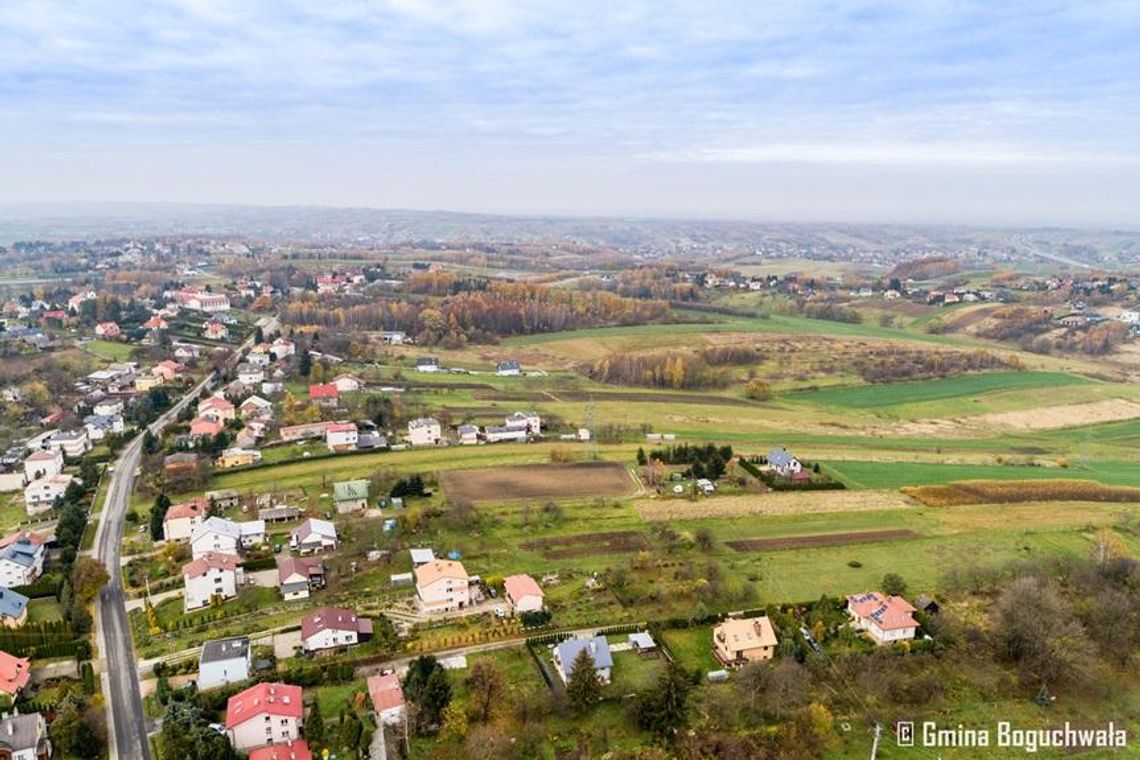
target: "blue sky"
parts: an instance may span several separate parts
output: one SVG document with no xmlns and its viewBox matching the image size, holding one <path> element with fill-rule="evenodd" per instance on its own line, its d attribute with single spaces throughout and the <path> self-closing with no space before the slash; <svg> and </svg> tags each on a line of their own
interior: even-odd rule
<svg viewBox="0 0 1140 760">
<path fill-rule="evenodd" d="M 139 200 L 356 205 L 532 213 L 642 215 L 810 220 L 1140 225 L 1140 4 L 1133 2 L 652 2 L 552 2 L 375 0 L 108 2 L 8 0 L 0 4 L 0 200 Z"/>
</svg>

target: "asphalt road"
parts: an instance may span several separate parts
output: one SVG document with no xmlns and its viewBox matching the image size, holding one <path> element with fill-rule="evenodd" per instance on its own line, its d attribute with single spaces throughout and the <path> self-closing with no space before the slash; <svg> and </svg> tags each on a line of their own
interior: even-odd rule
<svg viewBox="0 0 1140 760">
<path fill-rule="evenodd" d="M 121 540 L 135 477 L 140 462 L 144 434 L 139 434 L 125 447 L 116 462 L 96 537 L 95 556 L 108 569 L 109 581 L 99 594 L 96 603 L 96 622 L 100 659 L 103 665 L 108 724 L 109 756 L 118 760 L 151 760 L 147 725 L 137 677 L 135 656 L 121 584 Z M 196 402 L 200 392 L 214 381 L 212 373 L 149 426 L 150 431 L 157 435 L 188 403 Z M 236 350 L 230 364 L 236 363 L 252 345 L 252 337 Z"/>
</svg>

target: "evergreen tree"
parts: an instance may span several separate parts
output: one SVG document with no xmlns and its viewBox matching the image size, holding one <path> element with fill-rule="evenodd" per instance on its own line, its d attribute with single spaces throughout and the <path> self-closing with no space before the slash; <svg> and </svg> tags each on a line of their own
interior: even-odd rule
<svg viewBox="0 0 1140 760">
<path fill-rule="evenodd" d="M 102 742 L 84 712 L 82 704 L 74 698 L 68 698 L 64 702 L 51 725 L 51 739 L 60 756 L 86 760 L 100 757 L 103 751 Z"/>
<path fill-rule="evenodd" d="M 301 349 L 298 366 L 298 373 L 303 377 L 308 377 L 312 370 L 312 359 L 307 349 Z"/>
<path fill-rule="evenodd" d="M 309 715 L 304 724 L 304 734 L 314 752 L 317 750 L 317 746 L 325 741 L 325 726 L 319 699 L 314 699 Z"/>
<path fill-rule="evenodd" d="M 645 729 L 661 737 L 672 737 L 685 722 L 687 699 L 694 685 L 691 675 L 676 661 L 671 661 L 660 674 L 655 688 L 640 694 L 637 706 L 637 722 Z"/>
<path fill-rule="evenodd" d="M 596 675 L 594 659 L 584 647 L 578 654 L 572 664 L 567 686 L 567 694 L 571 704 L 578 712 L 583 712 L 596 704 L 601 695 L 601 686 Z"/>
<path fill-rule="evenodd" d="M 150 512 L 150 533 L 153 540 L 157 541 L 163 539 L 164 535 L 164 519 L 171 505 L 171 501 L 164 491 L 157 496 Z"/>
</svg>

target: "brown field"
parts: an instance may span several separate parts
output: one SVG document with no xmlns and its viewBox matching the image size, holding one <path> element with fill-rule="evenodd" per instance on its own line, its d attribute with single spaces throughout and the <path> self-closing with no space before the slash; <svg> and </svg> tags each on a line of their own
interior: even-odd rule
<svg viewBox="0 0 1140 760">
<path fill-rule="evenodd" d="M 629 553 L 649 548 L 649 543 L 642 534 L 634 531 L 618 531 L 614 532 L 581 534 L 532 540 L 519 545 L 524 550 L 541 552 L 547 559 L 562 559 L 619 553 Z"/>
<path fill-rule="evenodd" d="M 449 497 L 471 501 L 530 499 L 555 499 L 622 496 L 630 494 L 636 486 L 625 466 L 611 462 L 588 462 L 590 463 L 508 466 L 443 472 L 439 474 L 440 485 Z"/>
<path fill-rule="evenodd" d="M 820 534 L 767 539 L 734 540 L 725 542 L 727 546 L 739 552 L 788 549 L 809 548 L 909 539 L 922 537 L 917 532 L 904 529 L 893 529 L 891 530 L 867 531 L 831 534 Z"/>
<path fill-rule="evenodd" d="M 680 499 L 658 500 L 639 500 L 635 506 L 642 520 L 652 521 L 729 517 L 751 515 L 789 515 L 834 512 L 886 510 L 912 507 L 916 503 L 898 491 L 867 491 L 772 492 L 752 495 L 717 496 L 693 502 Z"/>
<path fill-rule="evenodd" d="M 1091 480 L 1036 480 L 1032 481 L 963 481 L 941 485 L 906 487 L 901 490 L 928 506 L 941 507 L 983 504 L 1060 501 L 1123 502 L 1140 502 L 1140 488 L 1117 486 L 1107 486 Z"/>
<path fill-rule="evenodd" d="M 967 423 L 989 429 L 998 426 L 1020 431 L 1043 430 L 1090 425 L 1131 419 L 1140 417 L 1140 404 L 1120 398 L 1094 402 L 1034 408 L 1030 410 L 993 413 L 965 418 Z"/>
</svg>

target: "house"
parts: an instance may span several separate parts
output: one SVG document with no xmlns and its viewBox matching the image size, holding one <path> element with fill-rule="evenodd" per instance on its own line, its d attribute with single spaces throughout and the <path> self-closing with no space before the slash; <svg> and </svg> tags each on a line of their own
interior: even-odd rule
<svg viewBox="0 0 1140 760">
<path fill-rule="evenodd" d="M 354 480 L 334 483 L 333 490 L 333 498 L 338 513 L 346 514 L 366 509 L 368 505 L 369 491 L 369 480 Z"/>
<path fill-rule="evenodd" d="M 198 416 L 218 422 L 224 422 L 236 418 L 235 406 L 220 394 L 215 394 L 198 403 L 196 411 Z"/>
<path fill-rule="evenodd" d="M 541 419 L 539 413 L 532 411 L 522 411 L 513 413 L 506 418 L 505 422 L 505 426 L 509 428 L 521 428 L 532 434 L 539 434 L 541 426 Z"/>
<path fill-rule="evenodd" d="M 121 433 L 125 428 L 123 418 L 118 415 L 109 416 L 97 415 L 89 415 L 83 420 L 84 428 L 90 441 L 95 442 L 102 441 L 107 435 Z"/>
<path fill-rule="evenodd" d="M 80 428 L 76 430 L 57 432 L 48 441 L 48 447 L 60 449 L 66 458 L 80 458 L 92 448 L 89 438 L 85 429 Z"/>
<path fill-rule="evenodd" d="M 525 428 L 512 427 L 508 426 L 488 426 L 485 430 L 484 437 L 488 443 L 503 442 L 511 441 L 516 442 L 524 442 L 528 440 L 529 434 Z"/>
<path fill-rule="evenodd" d="M 163 461 L 163 467 L 164 473 L 167 478 L 171 478 L 184 477 L 192 474 L 197 470 L 198 455 L 190 452 L 179 452 L 166 456 Z"/>
<path fill-rule="evenodd" d="M 234 749 L 241 751 L 298 740 L 303 722 L 303 692 L 301 687 L 282 683 L 266 682 L 257 684 L 229 698 L 227 705 L 225 726 L 227 735 Z"/>
<path fill-rule="evenodd" d="M 142 324 L 142 328 L 149 331 L 152 330 L 157 330 L 159 331 L 168 329 L 168 323 L 161 315 L 154 315 Z"/>
<path fill-rule="evenodd" d="M 236 522 L 220 517 L 210 516 L 194 529 L 190 539 L 192 557 L 196 559 L 210 553 L 236 554 L 241 550 L 260 545 L 265 541 L 265 523 L 260 520 L 244 522 Z"/>
<path fill-rule="evenodd" d="M 11 589 L 0 588 L 0 625 L 15 628 L 22 626 L 26 621 L 29 598 Z"/>
<path fill-rule="evenodd" d="M 24 471 L 26 478 L 29 482 L 45 477 L 58 475 L 63 472 L 64 458 L 61 450 L 53 448 L 37 450 L 28 456 L 24 461 Z"/>
<path fill-rule="evenodd" d="M 68 486 L 74 480 L 73 476 L 66 474 L 59 474 L 51 476 L 40 478 L 30 483 L 24 490 L 24 498 L 27 514 L 32 517 L 52 509 L 56 499 L 63 496 Z"/>
<path fill-rule="evenodd" d="M 152 375 L 160 378 L 165 382 L 170 382 L 178 378 L 184 370 L 184 366 L 176 361 L 168 360 L 163 360 L 154 366 L 151 370 Z"/>
<path fill-rule="evenodd" d="M 9 588 L 31 584 L 42 575 L 46 551 L 45 547 L 46 539 L 39 535 L 30 531 L 20 531 L 0 539 L 0 587 Z"/>
<path fill-rule="evenodd" d="M 542 611 L 544 604 L 544 593 L 536 581 L 528 575 L 520 574 L 506 577 L 504 583 L 506 596 L 516 614 L 527 612 L 533 612 Z"/>
<path fill-rule="evenodd" d="M 468 574 L 463 565 L 456 561 L 437 559 L 415 568 L 414 573 L 416 579 L 417 601 L 421 610 L 427 613 L 437 613 L 464 609 L 471 604 Z"/>
<path fill-rule="evenodd" d="M 342 453 L 355 450 L 358 442 L 358 430 L 355 424 L 350 422 L 331 423 L 326 428 L 326 445 L 329 453 Z"/>
<path fill-rule="evenodd" d="M 313 760 L 312 752 L 304 738 L 254 749 L 248 756 L 248 760 Z"/>
<path fill-rule="evenodd" d="M 30 675 L 29 659 L 16 657 L 4 651 L 0 651 L 0 693 L 6 694 L 12 699 L 16 698 L 29 681 Z"/>
<path fill-rule="evenodd" d="M 627 641 L 631 650 L 642 653 L 655 650 L 657 647 L 656 643 L 648 631 L 641 631 L 627 634 Z"/>
<path fill-rule="evenodd" d="M 480 430 L 478 426 L 469 424 L 464 424 L 457 427 L 458 441 L 459 445 L 471 445 L 478 444 L 479 440 L 479 434 Z"/>
<path fill-rule="evenodd" d="M 433 418 L 418 418 L 411 420 L 408 424 L 408 439 L 410 444 L 414 446 L 427 445 L 435 445 L 441 440 L 442 430 L 440 422 Z"/>
<path fill-rule="evenodd" d="M 266 378 L 262 368 L 250 363 L 243 363 L 238 366 L 236 370 L 236 377 L 239 382 L 247 386 L 252 386 L 261 382 Z"/>
<path fill-rule="evenodd" d="M 215 597 L 225 600 L 236 597 L 244 581 L 244 575 L 241 565 L 241 558 L 235 555 L 209 552 L 184 566 L 182 574 L 184 583 L 184 610 L 188 612 L 209 605 Z"/>
<path fill-rule="evenodd" d="M 409 550 L 413 568 L 432 562 L 436 559 L 433 551 L 429 548 L 413 548 Z"/>
<path fill-rule="evenodd" d="M 270 346 L 267 344 L 260 344 L 253 347 L 246 356 L 246 362 L 255 367 L 263 369 L 272 363 L 272 358 L 270 354 Z"/>
<path fill-rule="evenodd" d="M 612 658 L 606 638 L 601 635 L 583 639 L 568 639 L 555 646 L 553 659 L 557 671 L 564 682 L 568 683 L 576 659 L 582 651 L 586 651 L 593 662 L 595 673 L 601 683 L 605 684 L 610 682 L 613 664 Z"/>
<path fill-rule="evenodd" d="M 203 337 L 209 340 L 220 341 L 228 340 L 229 335 L 228 328 L 223 323 L 213 320 L 209 320 L 203 323 Z"/>
<path fill-rule="evenodd" d="M 97 324 L 94 329 L 95 336 L 109 339 L 118 337 L 123 333 L 115 321 L 108 321 Z"/>
<path fill-rule="evenodd" d="M 335 550 L 338 542 L 337 532 L 334 524 L 328 521 L 315 518 L 309 518 L 290 534 L 290 548 L 303 554 L 319 551 L 330 550 Z"/>
<path fill-rule="evenodd" d="M 0 462 L 0 493 L 14 492 L 22 490 L 27 484 L 27 480 L 22 467 L 16 467 L 12 464 Z"/>
<path fill-rule="evenodd" d="M 298 507 L 284 506 L 278 506 L 263 508 L 258 510 L 258 518 L 269 523 L 283 522 L 299 518 L 301 515 L 301 511 Z"/>
<path fill-rule="evenodd" d="M 766 457 L 767 465 L 778 475 L 782 477 L 792 477 L 802 471 L 802 466 L 798 459 L 794 456 L 784 447 L 779 447 L 771 450 Z"/>
<path fill-rule="evenodd" d="M 11 714 L 5 713 L 0 722 L 0 757 L 9 758 L 13 760 L 46 760 L 52 756 L 52 745 L 48 736 L 47 723 L 39 712 L 21 714 L 15 711 Z"/>
<path fill-rule="evenodd" d="M 388 674 L 371 676 L 365 681 L 372 703 L 377 722 L 388 725 L 395 725 L 403 722 L 405 711 L 405 700 L 399 676 L 393 672 Z"/>
<path fill-rule="evenodd" d="M 326 429 L 330 423 L 324 422 L 316 422 L 290 426 L 280 428 L 279 433 L 281 440 L 288 442 L 320 438 L 324 438 L 326 434 Z"/>
<path fill-rule="evenodd" d="M 174 356 L 176 360 L 185 361 L 193 360 L 198 358 L 200 354 L 200 350 L 197 345 L 184 343 L 176 346 L 174 352 Z"/>
<path fill-rule="evenodd" d="M 203 438 L 208 438 L 216 436 L 224 430 L 224 424 L 216 420 L 203 417 L 198 417 L 191 421 L 189 427 L 189 436 L 196 441 Z"/>
<path fill-rule="evenodd" d="M 362 391 L 365 386 L 364 381 L 357 377 L 349 374 L 341 374 L 334 378 L 331 384 L 335 386 L 340 393 Z"/>
<path fill-rule="evenodd" d="M 519 362 L 514 360 L 504 360 L 497 364 L 496 374 L 499 376 L 519 376 L 521 373 L 521 368 Z"/>
<path fill-rule="evenodd" d="M 415 370 L 421 372 L 434 373 L 440 371 L 439 359 L 433 356 L 417 357 Z"/>
<path fill-rule="evenodd" d="M 239 507 L 241 503 L 241 499 L 240 495 L 237 491 L 230 489 L 221 489 L 223 490 L 206 491 L 205 496 L 212 509 L 226 509 Z"/>
<path fill-rule="evenodd" d="M 152 375 L 139 375 L 134 378 L 132 387 L 135 392 L 145 392 L 158 387 L 163 384 L 162 378 Z"/>
<path fill-rule="evenodd" d="M 195 286 L 189 286 L 174 294 L 174 299 L 178 304 L 186 309 L 211 313 L 226 311 L 231 307 L 228 298 L 225 294 L 217 294 L 201 290 Z"/>
<path fill-rule="evenodd" d="M 206 641 L 203 645 L 199 659 L 197 686 L 199 690 L 203 690 L 243 681 L 250 677 L 251 665 L 251 651 L 249 638 L 244 636 Z"/>
<path fill-rule="evenodd" d="M 309 597 L 311 591 L 321 588 L 325 585 L 325 574 L 323 562 L 320 558 L 286 557 L 279 557 L 277 562 L 278 578 L 278 585 L 283 599 L 287 600 L 304 599 Z"/>
<path fill-rule="evenodd" d="M 122 398 L 113 398 L 109 397 L 97 401 L 92 407 L 92 414 L 100 416 L 116 416 L 121 415 L 124 411 L 124 404 Z"/>
<path fill-rule="evenodd" d="M 253 395 L 243 400 L 239 407 L 240 416 L 244 419 L 272 419 L 273 407 L 271 402 L 257 395 Z"/>
<path fill-rule="evenodd" d="M 913 616 L 916 608 L 900 596 L 885 596 L 875 590 L 859 594 L 846 596 L 847 610 L 856 629 L 866 631 L 873 641 L 880 645 L 913 639 L 918 625 Z"/>
<path fill-rule="evenodd" d="M 271 345 L 271 354 L 279 360 L 295 355 L 295 344 L 290 340 L 283 338 L 277 338 Z"/>
<path fill-rule="evenodd" d="M 373 631 L 372 620 L 360 617 L 352 610 L 334 607 L 321 607 L 304 616 L 301 623 L 301 638 L 303 651 L 311 652 L 354 645 L 371 638 Z"/>
<path fill-rule="evenodd" d="M 163 532 L 164 540 L 174 542 L 189 542 L 195 531 L 205 520 L 209 510 L 209 505 L 206 499 L 197 498 L 189 501 L 173 505 L 168 508 L 163 523 Z"/>
<path fill-rule="evenodd" d="M 728 618 L 713 628 L 713 642 L 714 654 L 721 663 L 730 668 L 739 667 L 747 663 L 773 659 L 778 641 L 769 617 L 764 616 L 753 618 Z"/>
<path fill-rule="evenodd" d="M 915 606 L 917 610 L 921 610 L 928 615 L 937 615 L 940 611 L 940 605 L 930 596 L 924 593 L 919 595 L 915 601 Z"/>
<path fill-rule="evenodd" d="M 401 345 L 409 341 L 408 340 L 406 333 L 401 331 L 385 331 L 380 334 L 381 343 L 388 345 Z"/>
<path fill-rule="evenodd" d="M 309 387 L 309 393 L 310 401 L 317 406 L 326 407 L 336 407 L 339 403 L 339 390 L 335 384 L 329 383 L 327 384 L 311 384 Z"/>
<path fill-rule="evenodd" d="M 224 450 L 215 462 L 216 466 L 221 469 L 227 469 L 242 466 L 246 466 L 259 463 L 262 458 L 261 452 L 255 449 L 235 447 Z"/>
</svg>

